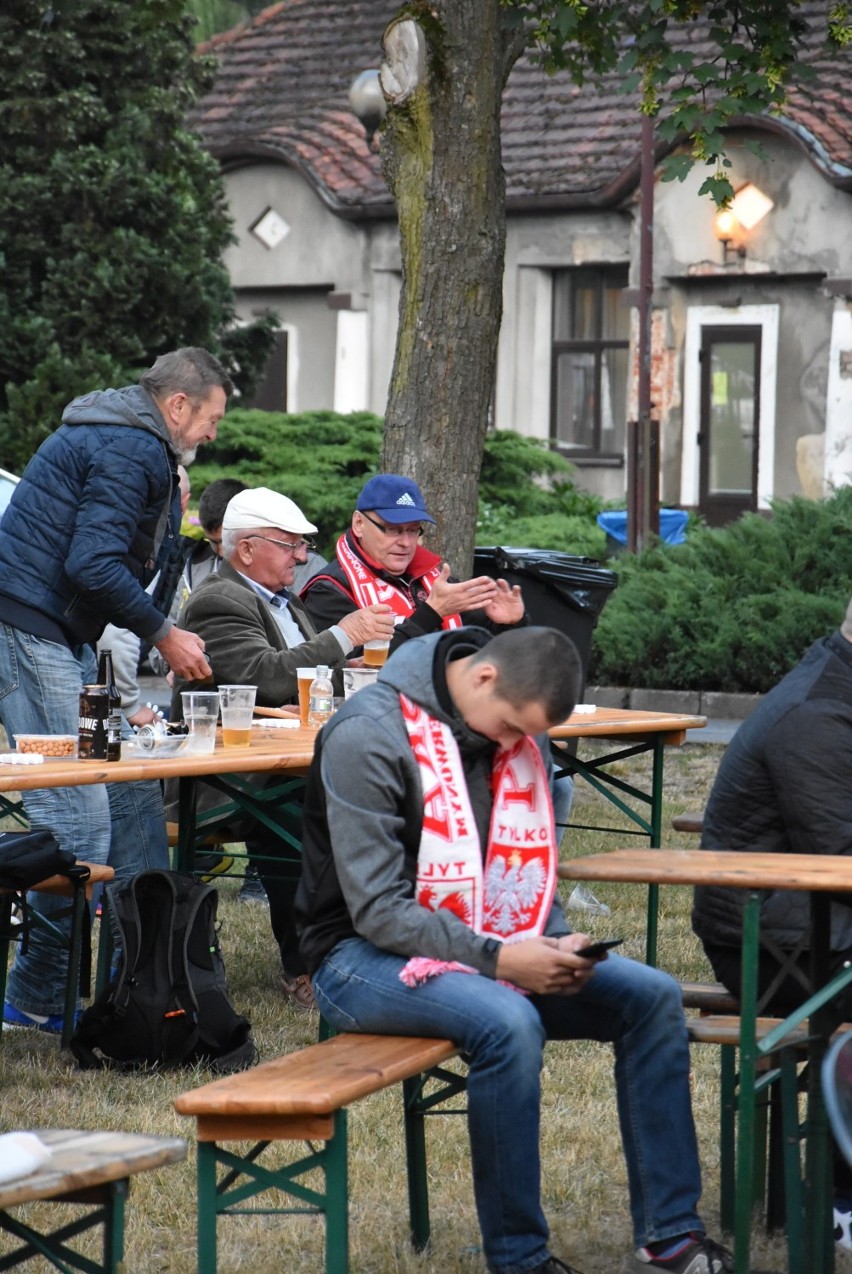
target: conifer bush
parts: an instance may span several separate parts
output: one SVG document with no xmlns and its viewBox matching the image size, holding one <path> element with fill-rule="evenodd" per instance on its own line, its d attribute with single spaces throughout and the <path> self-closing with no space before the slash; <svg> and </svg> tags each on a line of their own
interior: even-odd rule
<svg viewBox="0 0 852 1274">
<path fill-rule="evenodd" d="M 771 519 L 751 513 L 725 529 L 692 528 L 684 545 L 654 547 L 632 558 L 622 557 L 610 563 L 619 573 L 619 584 L 601 615 L 594 634 L 590 680 L 624 686 L 765 693 L 799 660 L 810 643 L 839 626 L 852 592 L 852 488 L 844 488 L 823 502 L 798 498 L 774 504 Z"/>
</svg>

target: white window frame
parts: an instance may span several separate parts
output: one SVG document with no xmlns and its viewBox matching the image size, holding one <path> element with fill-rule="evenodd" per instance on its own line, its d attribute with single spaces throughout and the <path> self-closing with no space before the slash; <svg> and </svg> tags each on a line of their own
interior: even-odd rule
<svg viewBox="0 0 852 1274">
<path fill-rule="evenodd" d="M 758 447 L 757 508 L 768 511 L 774 492 L 777 373 L 780 305 L 774 304 L 730 307 L 712 306 L 692 306 L 688 307 L 684 356 L 684 398 L 680 501 L 684 506 L 695 507 L 699 504 L 699 457 L 698 440 L 701 404 L 701 371 L 699 359 L 703 327 L 758 326 L 762 329 L 761 345 L 760 412 Z"/>
</svg>

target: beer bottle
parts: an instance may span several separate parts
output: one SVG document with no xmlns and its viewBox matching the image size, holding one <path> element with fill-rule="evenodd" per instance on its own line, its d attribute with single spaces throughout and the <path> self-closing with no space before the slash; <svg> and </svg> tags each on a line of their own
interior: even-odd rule
<svg viewBox="0 0 852 1274">
<path fill-rule="evenodd" d="M 108 697 L 107 735 L 106 761 L 120 761 L 121 745 L 121 700 L 115 683 L 112 654 L 111 650 L 103 649 L 99 653 L 98 683 L 107 687 Z"/>
</svg>

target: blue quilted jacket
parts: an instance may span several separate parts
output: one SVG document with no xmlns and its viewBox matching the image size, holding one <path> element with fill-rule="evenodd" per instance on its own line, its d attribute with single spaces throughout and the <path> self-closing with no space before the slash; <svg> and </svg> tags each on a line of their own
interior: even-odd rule
<svg viewBox="0 0 852 1274">
<path fill-rule="evenodd" d="M 143 590 L 154 574 L 159 549 L 173 540 L 179 529 L 180 505 L 175 456 L 162 416 L 150 395 L 138 385 L 116 390 L 97 391 L 74 400 L 65 410 L 60 427 L 43 443 L 26 468 L 0 524 L 0 617 L 15 625 L 21 606 L 59 626 L 71 645 L 96 640 L 107 622 L 129 629 L 148 642 L 160 640 L 172 626 Z M 27 629 L 25 618 L 17 625 Z"/>
</svg>

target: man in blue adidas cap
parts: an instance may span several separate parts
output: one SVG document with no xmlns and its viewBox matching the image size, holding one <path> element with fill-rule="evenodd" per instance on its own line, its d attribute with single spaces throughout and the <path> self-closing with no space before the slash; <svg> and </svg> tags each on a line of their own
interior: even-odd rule
<svg viewBox="0 0 852 1274">
<path fill-rule="evenodd" d="M 421 490 L 412 479 L 396 474 L 377 474 L 368 480 L 360 493 L 349 530 L 338 540 L 335 560 L 319 571 L 308 583 L 301 596 L 318 631 L 336 623 L 355 606 L 362 607 L 381 602 L 391 606 L 397 617 L 391 652 L 406 639 L 474 623 L 496 632 L 524 621 L 524 605 L 520 588 L 484 575 L 465 581 L 452 580 L 449 565 L 423 544 L 424 531 L 436 521 L 428 511 Z"/>
</svg>

